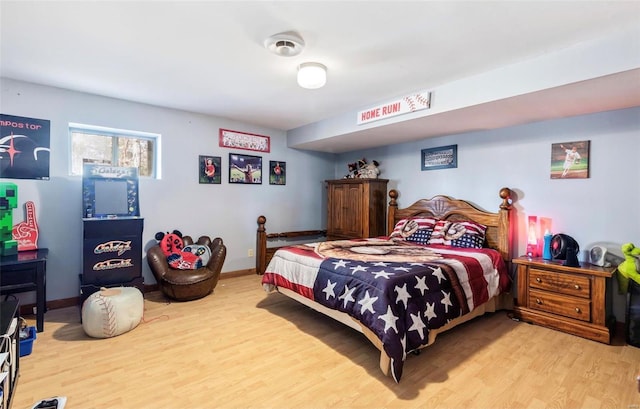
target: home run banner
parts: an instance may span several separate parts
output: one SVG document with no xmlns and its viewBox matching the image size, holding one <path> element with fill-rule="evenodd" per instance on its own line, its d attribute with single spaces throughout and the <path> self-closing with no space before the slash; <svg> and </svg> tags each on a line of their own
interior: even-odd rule
<svg viewBox="0 0 640 409">
<path fill-rule="evenodd" d="M 357 124 L 360 125 L 374 121 L 385 119 L 413 112 L 430 108 L 431 102 L 431 93 L 428 91 L 421 91 L 397 99 L 362 111 L 359 111 L 357 115 Z"/>
<path fill-rule="evenodd" d="M 0 114 L 0 178 L 49 180 L 50 149 L 50 120 L 45 120 Z"/>
</svg>

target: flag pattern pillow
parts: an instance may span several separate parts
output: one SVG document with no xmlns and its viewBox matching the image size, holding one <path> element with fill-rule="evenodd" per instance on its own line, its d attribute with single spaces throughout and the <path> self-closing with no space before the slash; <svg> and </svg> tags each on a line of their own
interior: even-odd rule
<svg viewBox="0 0 640 409">
<path fill-rule="evenodd" d="M 393 231 L 389 237 L 393 240 L 402 240 L 418 242 L 423 241 L 425 236 L 427 236 L 430 236 L 436 225 L 439 220 L 432 218 L 411 218 L 400 220 L 395 226 Z M 414 238 L 413 237 L 418 231 L 420 234 Z M 428 243 L 429 237 L 425 238 Z M 427 244 L 426 242 L 422 244 Z"/>
<path fill-rule="evenodd" d="M 434 229 L 430 229 L 426 228 L 424 229 L 419 229 L 414 233 L 410 236 L 405 239 L 408 242 L 412 242 L 423 245 L 427 245 L 432 234 L 433 230 Z"/>
<path fill-rule="evenodd" d="M 428 244 L 437 244 L 457 247 L 478 248 L 482 248 L 485 240 L 486 226 L 470 221 L 455 221 L 439 220 L 434 228 L 430 238 Z"/>
</svg>

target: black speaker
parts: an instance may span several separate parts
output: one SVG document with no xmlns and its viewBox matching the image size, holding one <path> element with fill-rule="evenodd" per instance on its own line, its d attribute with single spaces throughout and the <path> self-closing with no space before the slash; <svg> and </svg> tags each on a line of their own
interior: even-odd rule
<svg viewBox="0 0 640 409">
<path fill-rule="evenodd" d="M 629 295 L 625 321 L 626 331 L 626 343 L 640 348 L 640 284 L 637 284 L 634 280 L 629 280 L 629 290 L 628 288 Z"/>
<path fill-rule="evenodd" d="M 560 260 L 564 260 L 563 266 L 580 267 L 580 265 L 577 256 L 579 252 L 579 246 L 576 240 L 565 234 L 556 234 L 552 237 L 550 246 L 553 259 Z"/>
</svg>

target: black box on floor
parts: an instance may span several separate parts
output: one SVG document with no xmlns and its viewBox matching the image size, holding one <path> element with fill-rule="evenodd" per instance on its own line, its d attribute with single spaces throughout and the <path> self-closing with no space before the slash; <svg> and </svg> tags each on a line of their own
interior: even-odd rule
<svg viewBox="0 0 640 409">
<path fill-rule="evenodd" d="M 627 344 L 637 347 L 640 347 L 640 284 L 630 279 L 629 286 L 629 293 L 625 325 L 626 323 L 626 340 Z"/>
</svg>

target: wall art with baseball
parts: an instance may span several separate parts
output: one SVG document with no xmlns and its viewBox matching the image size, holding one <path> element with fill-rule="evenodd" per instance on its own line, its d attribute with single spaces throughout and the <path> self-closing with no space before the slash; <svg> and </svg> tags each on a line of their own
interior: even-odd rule
<svg viewBox="0 0 640 409">
<path fill-rule="evenodd" d="M 550 179 L 570 179 L 589 178 L 590 141 L 574 141 L 572 142 L 552 143 Z"/>
<path fill-rule="evenodd" d="M 221 184 L 221 174 L 222 170 L 221 163 L 221 157 L 213 156 L 207 156 L 199 155 L 199 183 L 204 184 Z"/>
<path fill-rule="evenodd" d="M 270 161 L 269 176 L 269 183 L 273 185 L 286 185 L 286 162 L 280 161 Z"/>
</svg>

